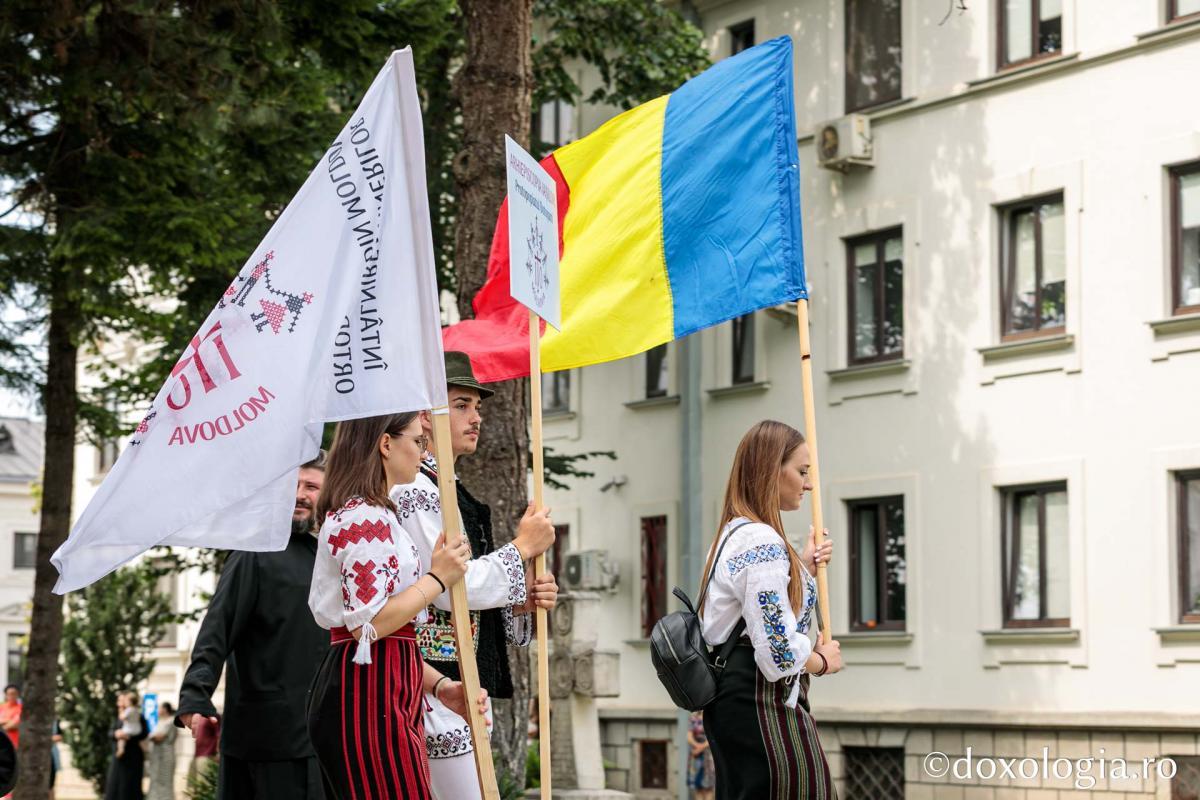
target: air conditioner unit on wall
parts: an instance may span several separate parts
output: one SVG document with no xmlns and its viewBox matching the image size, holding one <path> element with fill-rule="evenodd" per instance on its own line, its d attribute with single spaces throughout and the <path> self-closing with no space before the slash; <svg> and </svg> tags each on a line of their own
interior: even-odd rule
<svg viewBox="0 0 1200 800">
<path fill-rule="evenodd" d="M 864 114 L 851 114 L 841 118 L 827 122 L 817 126 L 814 141 L 820 166 L 825 168 L 848 173 L 852 167 L 873 167 L 874 163 L 870 119 Z"/>
<path fill-rule="evenodd" d="M 616 564 L 608 556 L 605 550 L 588 550 L 566 555 L 563 582 L 569 590 L 596 591 L 615 591 L 619 580 L 619 572 Z"/>
</svg>

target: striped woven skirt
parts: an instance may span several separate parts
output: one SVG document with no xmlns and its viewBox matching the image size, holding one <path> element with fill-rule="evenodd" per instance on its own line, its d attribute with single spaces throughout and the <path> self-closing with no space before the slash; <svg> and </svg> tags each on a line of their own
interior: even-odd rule
<svg viewBox="0 0 1200 800">
<path fill-rule="evenodd" d="M 746 644 L 735 647 L 721 678 L 717 698 L 704 710 L 703 720 L 714 760 L 716 800 L 836 800 L 836 792 L 809 708 L 807 697 L 809 677 L 801 675 L 800 702 L 794 710 L 783 705 L 792 686 L 784 681 L 772 683 L 764 678 L 754 662 L 753 649 Z"/>
<path fill-rule="evenodd" d="M 422 719 L 422 662 L 411 625 L 371 644 L 372 664 L 360 665 L 353 663 L 355 641 L 344 628 L 332 630 L 332 644 L 314 678 L 308 709 L 308 729 L 322 771 L 327 800 L 428 800 L 432 798 Z"/>
</svg>

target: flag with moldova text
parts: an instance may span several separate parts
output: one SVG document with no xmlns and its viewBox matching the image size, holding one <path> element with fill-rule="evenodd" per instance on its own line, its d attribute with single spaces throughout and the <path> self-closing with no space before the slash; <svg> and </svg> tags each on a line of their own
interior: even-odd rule
<svg viewBox="0 0 1200 800">
<path fill-rule="evenodd" d="M 79 590 L 154 546 L 177 545 L 257 551 L 283 550 L 289 540 L 298 466 L 317 455 L 325 422 L 445 406 L 446 392 L 434 258 L 426 186 L 422 123 L 411 50 L 394 52 L 344 127 L 182 353 L 126 447 L 52 560 L 60 574 L 55 592 Z"/>
<path fill-rule="evenodd" d="M 561 330 L 542 328 L 541 367 L 547 373 L 626 357 L 759 309 L 806 297 L 801 231 L 797 141 L 794 108 L 792 41 L 782 36 L 719 62 L 672 93 L 624 112 L 584 138 L 561 147 L 540 162 L 557 183 L 560 259 Z M 509 264 L 506 200 L 496 226 L 485 284 L 473 300 L 474 316 L 444 330 L 445 349 L 467 351 L 480 381 L 490 382 L 526 376 L 529 372 L 528 313 L 509 294 L 509 269 L 532 269 L 531 265 Z"/>
</svg>

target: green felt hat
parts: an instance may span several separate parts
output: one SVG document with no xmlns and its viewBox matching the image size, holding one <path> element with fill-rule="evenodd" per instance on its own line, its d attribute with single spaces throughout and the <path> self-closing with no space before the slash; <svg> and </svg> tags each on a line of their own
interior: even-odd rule
<svg viewBox="0 0 1200 800">
<path fill-rule="evenodd" d="M 469 388 L 477 390 L 483 399 L 489 398 L 495 394 L 494 390 L 489 389 L 478 382 L 474 375 L 470 359 L 467 353 L 456 351 L 446 351 L 445 356 L 445 366 L 446 378 L 449 385 Z"/>
</svg>

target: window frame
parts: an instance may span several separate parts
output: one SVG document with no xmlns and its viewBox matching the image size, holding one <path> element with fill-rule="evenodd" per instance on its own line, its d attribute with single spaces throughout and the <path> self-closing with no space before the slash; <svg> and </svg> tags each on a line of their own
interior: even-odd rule
<svg viewBox="0 0 1200 800">
<path fill-rule="evenodd" d="M 861 105 L 855 105 L 852 101 L 850 74 L 850 61 L 849 57 L 851 30 L 849 4 L 859 0 L 844 0 L 842 5 L 844 34 L 843 39 L 843 98 L 845 114 L 857 113 L 881 107 L 898 101 L 904 98 L 903 83 L 903 55 L 904 51 L 903 18 L 904 0 L 900 0 L 897 23 L 900 35 L 901 61 L 901 73 L 894 97 L 888 97 Z"/>
<path fill-rule="evenodd" d="M 847 307 L 848 313 L 847 336 L 847 365 L 854 366 L 903 360 L 905 349 L 903 297 L 904 284 L 903 231 L 902 225 L 845 239 L 847 258 Z M 875 283 L 875 297 L 876 333 L 875 338 L 876 356 L 857 356 L 856 320 L 857 306 L 856 290 L 858 265 L 853 254 L 856 248 L 869 243 L 875 243 L 877 273 Z M 886 283 L 885 268 L 886 264 L 885 253 L 887 240 L 899 237 L 901 244 L 901 290 L 902 306 L 900 323 L 901 333 L 901 349 L 897 352 L 883 353 L 883 322 L 885 305 L 884 290 Z"/>
<path fill-rule="evenodd" d="M 669 519 L 666 514 L 654 514 L 639 517 L 641 577 L 640 624 L 642 638 L 648 639 L 655 624 L 666 612 L 669 593 L 667 587 L 668 579 Z M 661 519 L 661 541 L 657 543 L 657 549 L 651 549 L 648 533 L 651 525 L 657 525 Z M 657 574 L 657 566 L 661 566 L 661 575 Z M 651 569 L 652 557 L 655 569 Z"/>
<path fill-rule="evenodd" d="M 1011 292 L 1015 283 L 1016 255 L 1015 239 L 1016 229 L 1012 222 L 1014 215 L 1027 210 L 1031 211 L 1034 222 L 1035 278 L 1036 285 L 1034 306 L 1037 320 L 1041 321 L 1041 306 L 1043 287 L 1043 256 L 1041 214 L 1036 211 L 1042 206 L 1058 203 L 1063 206 L 1064 228 L 1066 223 L 1065 191 L 1057 191 L 1021 200 L 998 207 L 1001 222 L 999 263 L 1000 273 L 1000 334 L 1002 343 L 1065 335 L 1067 327 L 1065 319 L 1069 311 L 1065 284 L 1069 279 L 1069 266 L 1065 262 L 1067 256 L 1064 251 L 1064 324 L 1050 328 L 1036 327 L 1030 330 L 1010 332 Z"/>
<path fill-rule="evenodd" d="M 1182 259 L 1182 192 L 1181 179 L 1187 176 L 1200 174 L 1200 160 L 1169 167 L 1171 259 L 1171 300 L 1172 316 L 1200 313 L 1200 304 L 1185 305 L 1181 295 L 1182 271 L 1183 266 Z M 1200 17 L 1200 12 L 1197 12 L 1194 16 Z"/>
<path fill-rule="evenodd" d="M 727 27 L 730 39 L 730 56 L 736 55 L 754 46 L 757 42 L 756 35 L 755 20 L 753 17 L 734 24 Z M 747 30 L 749 33 L 749 44 L 739 49 L 739 35 L 744 34 Z"/>
<path fill-rule="evenodd" d="M 13 538 L 12 564 L 14 570 L 36 569 L 37 557 L 37 549 L 38 533 L 25 531 L 14 531 Z M 19 537 L 30 537 L 33 543 L 31 563 L 26 564 L 19 564 L 17 558 L 19 551 L 18 545 Z"/>
<path fill-rule="evenodd" d="M 903 586 L 905 601 L 905 618 L 897 620 L 887 619 L 887 571 L 882 566 L 886 561 L 887 540 L 891 532 L 884 509 L 888 504 L 899 503 L 903 514 L 905 507 L 905 497 L 901 494 L 866 498 L 858 498 L 846 501 L 850 525 L 850 630 L 856 632 L 903 632 L 907 630 L 907 580 Z M 880 620 L 873 627 L 862 621 L 860 582 L 860 560 L 862 556 L 858 544 L 856 514 L 867 508 L 874 508 L 878 527 L 875 556 L 876 560 L 877 596 Z M 907 564 L 907 549 L 905 545 L 905 556 Z"/>
<path fill-rule="evenodd" d="M 1191 19 L 1200 18 L 1200 11 L 1195 11 L 1182 15 L 1178 13 L 1178 0 L 1167 0 L 1167 17 L 1166 22 L 1169 24 Z"/>
<path fill-rule="evenodd" d="M 1031 28 L 1029 32 L 1032 56 L 1016 61 L 1008 62 L 1006 58 L 1008 38 L 1006 20 L 1006 0 L 996 0 L 997 18 L 997 71 L 1005 71 L 1035 64 L 1040 61 L 1059 57 L 1064 53 L 1062 41 L 1058 50 L 1042 53 L 1037 52 L 1037 42 L 1039 37 L 1040 7 L 1042 0 L 1028 0 L 1031 4 Z M 1060 16 L 1060 26 L 1065 30 L 1066 3 Z"/>
<path fill-rule="evenodd" d="M 666 397 L 669 393 L 669 371 L 667 380 L 662 386 L 651 389 L 652 377 L 656 378 L 661 374 L 663 365 L 668 365 L 669 353 L 669 345 L 665 343 L 654 347 L 646 351 L 644 362 L 644 377 L 643 396 L 647 399 Z M 658 363 L 659 370 L 653 369 L 652 353 L 661 353 L 661 359 Z"/>
<path fill-rule="evenodd" d="M 666 739 L 652 739 L 648 738 L 636 740 L 638 760 L 638 789 L 642 791 L 664 791 L 669 789 L 671 782 L 671 741 Z M 647 759 L 647 745 L 662 749 L 662 757 L 661 762 L 663 767 L 661 785 L 658 785 L 659 781 L 654 781 L 654 785 L 647 785 L 647 764 L 651 759 Z"/>
<path fill-rule="evenodd" d="M 730 337 L 730 351 L 731 355 L 730 370 L 730 386 L 741 386 L 756 383 L 756 371 L 757 350 L 755 312 L 750 312 L 731 320 Z M 748 364 L 744 363 L 740 353 L 743 348 L 738 346 L 745 344 L 748 336 L 749 342 Z M 744 368 L 739 374 L 739 367 Z"/>
<path fill-rule="evenodd" d="M 1179 623 L 1184 624 L 1200 624 L 1200 608 L 1194 613 L 1189 613 L 1192 608 L 1191 588 L 1189 577 L 1189 561 L 1190 557 L 1188 535 L 1189 522 L 1186 484 L 1192 481 L 1200 481 L 1200 469 L 1196 470 L 1183 470 L 1176 473 L 1177 530 L 1178 573 Z M 1194 589 L 1200 593 L 1200 585 Z"/>
<path fill-rule="evenodd" d="M 1000 540 L 1002 624 L 1005 629 L 1022 628 L 1070 628 L 1071 617 L 1047 617 L 1047 546 L 1045 504 L 1045 495 L 1052 492 L 1069 492 L 1067 481 L 1053 481 L 1049 482 L 1004 487 L 1001 491 L 1003 511 Z M 1039 617 L 1035 619 L 1012 619 L 1012 575 L 1020 554 L 1019 538 L 1010 549 L 1009 541 L 1015 529 L 1017 504 L 1021 498 L 1032 494 L 1038 496 Z M 1006 563 L 1005 556 L 1006 550 L 1012 554 Z M 1070 563 L 1063 565 L 1069 571 Z M 1068 563 L 1071 554 L 1068 548 Z"/>
<path fill-rule="evenodd" d="M 27 671 L 28 645 L 29 632 L 8 631 L 6 638 L 6 683 L 15 685 L 19 687 L 23 686 Z M 14 676 L 13 655 L 17 656 L 16 670 L 18 674 Z M 17 643 L 17 650 L 11 648 L 15 639 Z"/>
<path fill-rule="evenodd" d="M 543 372 L 542 377 L 542 415 L 547 416 L 561 416 L 571 413 L 571 380 L 570 369 L 551 372 Z M 548 405 L 549 397 L 558 397 L 561 404 L 552 406 Z M 547 391 L 547 379 L 552 389 L 551 391 Z M 558 391 L 560 383 L 563 388 L 563 392 Z"/>
</svg>

